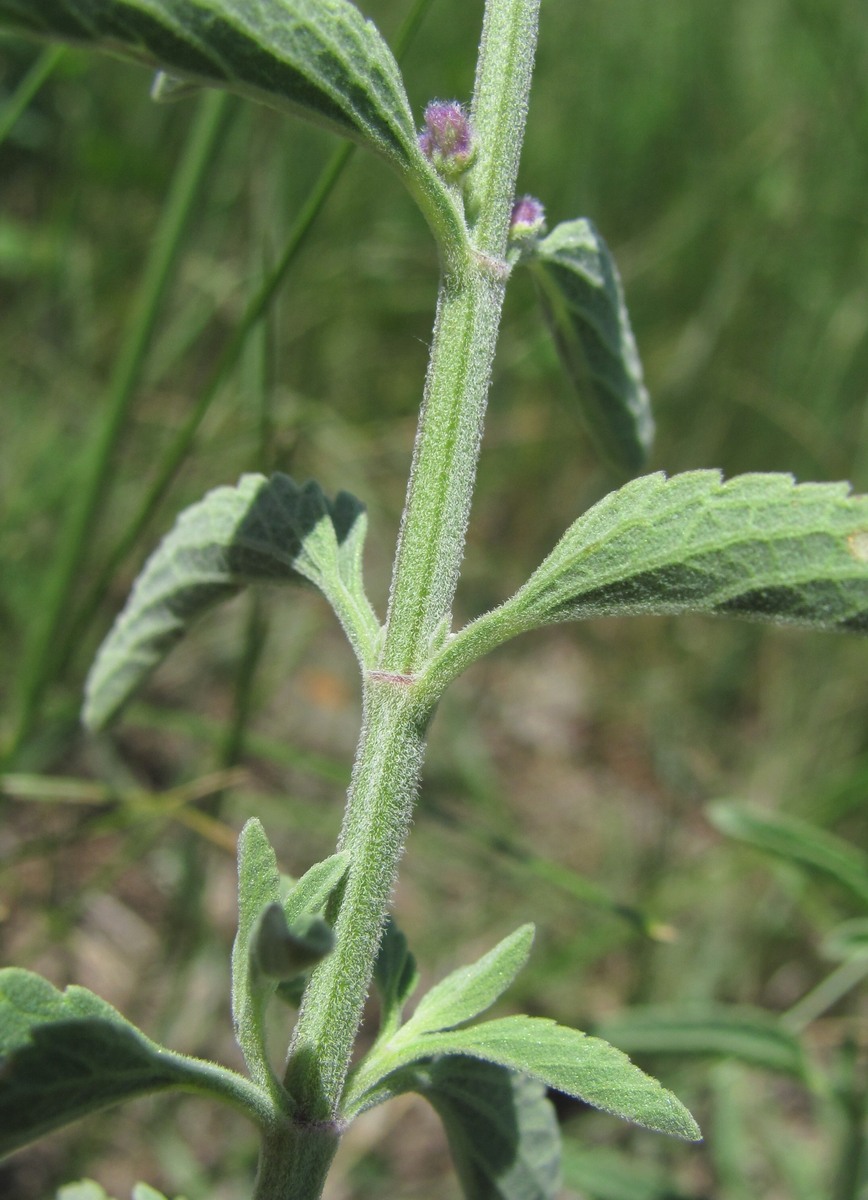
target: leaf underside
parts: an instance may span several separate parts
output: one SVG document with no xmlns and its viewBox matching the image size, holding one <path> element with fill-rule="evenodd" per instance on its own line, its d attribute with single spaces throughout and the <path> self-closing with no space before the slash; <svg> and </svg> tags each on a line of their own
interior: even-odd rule
<svg viewBox="0 0 868 1200">
<path fill-rule="evenodd" d="M 573 524 L 556 548 L 513 599 L 486 619 L 494 621 L 503 613 L 506 634 L 554 621 L 601 616 L 698 612 L 799 624 L 826 630 L 868 632 L 868 497 L 851 494 L 847 483 L 807 483 L 798 485 L 786 474 L 745 474 L 724 482 L 719 471 L 701 469 L 667 478 L 662 472 L 636 479 L 603 499 Z"/>
<path fill-rule="evenodd" d="M 7 0 L 0 0 L 0 24 L 23 32 L 107 50 L 166 70 L 173 78 L 225 87 L 277 107 L 287 108 L 381 152 L 400 167 L 425 165 L 417 145 L 414 123 L 398 65 L 377 29 L 347 0 L 169 0 Z"/>
<path fill-rule="evenodd" d="M 378 623 L 364 596 L 361 578 L 361 553 L 366 527 L 363 506 L 346 492 L 329 502 L 317 484 L 310 482 L 300 487 L 287 475 L 275 474 L 268 479 L 259 475 L 244 475 L 236 487 L 219 487 L 179 515 L 175 525 L 145 565 L 124 608 L 99 651 L 87 680 L 83 720 L 90 729 L 106 725 L 198 616 L 249 584 L 314 582 L 332 602 L 360 657 L 366 653 Z"/>
<path fill-rule="evenodd" d="M 83 988 L 69 987 L 62 993 L 41 977 L 20 969 L 10 968 L 0 971 L 0 1156 L 7 1155 L 45 1134 L 110 1105 L 154 1092 L 190 1083 L 182 1061 L 151 1042 L 107 1003 Z"/>
<path fill-rule="evenodd" d="M 585 420 L 602 454 L 619 470 L 634 473 L 643 467 L 653 443 L 654 427 L 651 406 L 617 268 L 609 249 L 592 222 L 585 218 L 560 224 L 538 244 L 530 261 L 535 271 L 542 305 L 567 374 L 575 384 Z"/>
<path fill-rule="evenodd" d="M 465 1200 L 553 1200 L 558 1191 L 560 1171 L 560 1136 L 554 1107 L 547 1098 L 545 1087 L 538 1081 L 487 1062 L 450 1055 L 413 1072 L 412 1089 L 425 1097 L 441 1117 Z"/>
</svg>

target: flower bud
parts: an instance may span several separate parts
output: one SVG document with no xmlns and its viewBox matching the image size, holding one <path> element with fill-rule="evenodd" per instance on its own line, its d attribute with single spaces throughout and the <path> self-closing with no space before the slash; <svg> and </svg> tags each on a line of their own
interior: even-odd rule
<svg viewBox="0 0 868 1200">
<path fill-rule="evenodd" d="M 511 241 L 515 242 L 522 241 L 535 237 L 543 231 L 545 224 L 545 209 L 541 202 L 529 194 L 516 198 L 513 204 L 510 220 L 509 236 Z"/>
<path fill-rule="evenodd" d="M 424 115 L 425 127 L 419 136 L 419 148 L 432 162 L 439 172 L 449 179 L 457 179 L 470 165 L 474 155 L 473 132 L 468 118 L 462 106 L 457 102 L 432 101 L 427 107 Z"/>
</svg>

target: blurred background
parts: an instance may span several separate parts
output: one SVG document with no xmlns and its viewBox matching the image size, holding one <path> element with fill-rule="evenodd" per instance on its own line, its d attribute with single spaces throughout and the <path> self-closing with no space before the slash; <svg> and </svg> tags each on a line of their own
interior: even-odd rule
<svg viewBox="0 0 868 1200">
<path fill-rule="evenodd" d="M 356 493 L 369 507 L 368 586 L 383 613 L 432 324 L 438 274 L 432 240 L 400 183 L 373 157 L 355 152 L 324 199 L 316 193 L 340 143 L 278 113 L 208 94 L 157 106 L 145 71 L 97 56 L 0 41 L 0 495 L 1 960 L 94 989 L 172 1047 L 237 1065 L 228 1012 L 228 957 L 234 932 L 234 839 L 247 816 L 260 815 L 286 872 L 298 875 L 334 847 L 360 717 L 356 665 L 325 604 L 311 589 L 239 597 L 200 622 L 108 735 L 84 736 L 77 717 L 86 667 L 143 562 L 180 509 L 245 472 L 277 469 Z M 607 1034 L 690 1105 L 708 1134 L 701 1148 L 682 1146 L 558 1100 L 566 1141 L 564 1196 L 600 1200 L 865 1200 L 866 1047 L 868 759 L 868 646 L 855 639 L 694 618 L 600 621 L 554 628 L 513 642 L 467 672 L 444 700 L 433 727 L 423 790 L 394 905 L 429 984 L 529 919 L 539 928 L 533 959 L 503 1005 Z M 862 0 L 546 0 L 520 187 L 545 201 L 550 222 L 592 217 L 618 259 L 659 427 L 652 469 L 771 470 L 868 489 L 868 32 Z M 517 272 L 509 288 L 456 620 L 462 622 L 512 594 L 579 513 L 621 482 L 598 463 L 540 317 L 531 279 Z M 256 1148 L 242 1119 L 190 1098 L 142 1102 L 83 1123 L 0 1165 L 0 1193 L 12 1200 L 49 1200 L 59 1184 L 89 1174 L 123 1200 L 137 1178 L 192 1200 L 246 1196 Z M 330 1183 L 329 1199 L 458 1197 L 444 1138 L 426 1103 L 410 1098 L 374 1111 L 350 1130 Z M 418 119 L 429 98 L 469 99 L 483 3 L 433 0 L 403 62 Z M 237 332 L 288 245 L 297 249 L 260 322 Z M 411 0 L 365 0 L 364 9 L 394 43 Z M 276 1017 L 275 1043 L 289 1030 L 290 1012 Z"/>
</svg>

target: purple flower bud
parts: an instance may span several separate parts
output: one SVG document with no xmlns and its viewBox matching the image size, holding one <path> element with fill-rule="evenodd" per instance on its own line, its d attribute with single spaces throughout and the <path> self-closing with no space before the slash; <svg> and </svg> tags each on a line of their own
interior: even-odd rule
<svg viewBox="0 0 868 1200">
<path fill-rule="evenodd" d="M 427 107 L 424 115 L 425 127 L 419 136 L 419 147 L 440 172 L 450 178 L 457 178 L 470 164 L 474 154 L 473 133 L 467 116 L 462 106 L 457 102 L 432 101 Z"/>
<path fill-rule="evenodd" d="M 515 240 L 523 240 L 537 235 L 543 230 L 545 222 L 545 209 L 541 202 L 533 196 L 526 195 L 516 198 L 513 204 L 510 220 L 510 239 Z"/>
</svg>

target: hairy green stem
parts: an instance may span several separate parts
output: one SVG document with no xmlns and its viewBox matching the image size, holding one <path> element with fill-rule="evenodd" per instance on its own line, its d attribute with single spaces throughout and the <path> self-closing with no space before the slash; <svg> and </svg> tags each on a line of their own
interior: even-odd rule
<svg viewBox="0 0 868 1200">
<path fill-rule="evenodd" d="M 437 697 L 416 682 L 448 624 L 463 551 L 507 269 L 503 259 L 530 83 L 539 0 L 488 0 L 474 105 L 480 116 L 476 187 L 481 199 L 471 252 L 445 261 L 432 351 L 395 565 L 384 649 L 377 669 L 366 678 L 364 722 L 355 764 L 340 845 L 352 858 L 337 914 L 335 950 L 312 974 L 294 1035 L 285 1080 L 303 1121 L 318 1132 L 340 1122 L 342 1093 L 391 894 L 409 826 L 424 754 L 424 734 Z M 256 1194 L 259 1200 L 309 1200 L 320 1193 L 300 1188 Z M 308 1153 L 302 1124 L 295 1152 L 301 1163 L 318 1153 L 315 1144 Z"/>
</svg>

